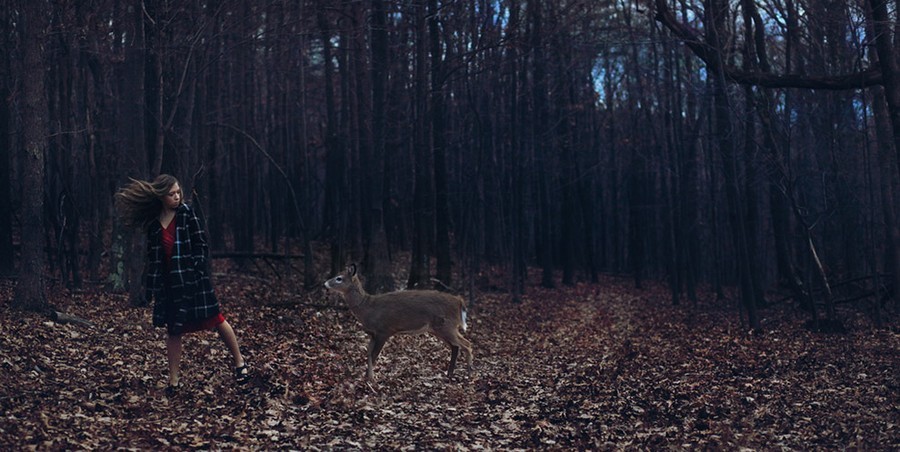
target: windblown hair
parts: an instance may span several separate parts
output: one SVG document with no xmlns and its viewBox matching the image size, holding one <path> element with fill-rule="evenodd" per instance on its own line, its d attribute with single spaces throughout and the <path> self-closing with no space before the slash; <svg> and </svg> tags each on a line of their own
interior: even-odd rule
<svg viewBox="0 0 900 452">
<path fill-rule="evenodd" d="M 168 194 L 172 186 L 179 182 L 175 177 L 167 174 L 161 174 L 151 182 L 130 178 L 131 182 L 120 189 L 115 195 L 115 202 L 120 218 L 127 227 L 144 227 L 158 217 L 163 206 L 162 198 Z"/>
</svg>

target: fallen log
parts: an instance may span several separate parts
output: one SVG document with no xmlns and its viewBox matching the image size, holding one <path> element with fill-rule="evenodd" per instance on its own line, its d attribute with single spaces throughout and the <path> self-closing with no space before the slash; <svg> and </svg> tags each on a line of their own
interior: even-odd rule
<svg viewBox="0 0 900 452">
<path fill-rule="evenodd" d="M 313 308 L 319 310 L 329 309 L 340 310 L 347 310 L 348 308 L 343 305 L 308 302 L 300 301 L 282 301 L 284 302 L 268 303 L 264 306 L 275 308 L 285 308 L 301 306 Z"/>
<path fill-rule="evenodd" d="M 95 326 L 93 323 L 83 318 L 58 311 L 54 310 L 50 310 L 50 315 L 51 319 L 56 322 L 62 324 L 75 324 L 80 326 L 84 326 L 90 328 L 94 328 Z"/>
<path fill-rule="evenodd" d="M 257 253 L 235 252 L 224 252 L 222 253 L 212 253 L 210 256 L 211 259 L 235 259 L 239 258 L 254 259 L 269 259 L 282 260 L 303 259 L 305 255 L 291 254 L 269 253 Z"/>
</svg>

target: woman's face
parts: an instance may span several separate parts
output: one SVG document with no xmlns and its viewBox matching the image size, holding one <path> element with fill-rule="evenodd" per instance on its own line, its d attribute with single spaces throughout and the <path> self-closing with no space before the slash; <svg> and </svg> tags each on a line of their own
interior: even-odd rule
<svg viewBox="0 0 900 452">
<path fill-rule="evenodd" d="M 182 198 L 182 191 L 179 184 L 176 182 L 169 190 L 169 192 L 163 197 L 162 201 L 165 208 L 174 210 L 180 206 Z"/>
</svg>

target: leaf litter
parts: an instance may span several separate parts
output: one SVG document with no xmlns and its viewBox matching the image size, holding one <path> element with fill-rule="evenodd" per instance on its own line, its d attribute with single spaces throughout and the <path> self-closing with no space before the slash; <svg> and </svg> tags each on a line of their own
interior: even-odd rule
<svg viewBox="0 0 900 452">
<path fill-rule="evenodd" d="M 216 274 L 216 287 L 227 317 L 235 328 L 254 375 L 245 386 L 233 383 L 229 355 L 213 332 L 186 336 L 181 391 L 169 399 L 164 392 L 167 371 L 162 331 L 151 326 L 149 309 L 128 307 L 127 296 L 94 289 L 72 292 L 60 287 L 48 288 L 49 301 L 58 308 L 94 322 L 95 328 L 51 322 L 40 316 L 10 310 L 14 282 L 0 280 L 0 431 L 0 449 L 198 449 L 486 449 L 757 448 L 898 450 L 900 446 L 897 373 L 900 342 L 896 327 L 875 328 L 863 314 L 844 310 L 852 326 L 847 334 L 823 335 L 803 329 L 804 315 L 785 306 L 767 308 L 764 335 L 744 332 L 733 305 L 707 297 L 694 306 L 672 306 L 663 286 L 635 290 L 626 279 L 606 277 L 600 282 L 548 290 L 533 285 L 519 305 L 500 292 L 481 292 L 470 306 L 468 337 L 475 345 L 475 367 L 469 371 L 463 363 L 452 382 L 444 377 L 450 351 L 430 336 L 396 336 L 387 343 L 376 365 L 376 382 L 364 381 L 366 336 L 336 298 L 319 291 L 297 296 L 295 280 L 233 271 Z"/>
</svg>

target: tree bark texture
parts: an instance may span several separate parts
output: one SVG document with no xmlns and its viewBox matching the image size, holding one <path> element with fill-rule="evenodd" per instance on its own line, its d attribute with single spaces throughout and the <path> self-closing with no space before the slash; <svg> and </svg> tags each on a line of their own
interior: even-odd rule
<svg viewBox="0 0 900 452">
<path fill-rule="evenodd" d="M 36 69 L 35 73 L 23 79 L 24 113 L 24 146 L 22 158 L 22 208 L 21 257 L 18 282 L 13 302 L 15 308 L 33 311 L 44 311 L 47 305 L 45 290 L 45 245 L 43 216 L 44 212 L 44 167 L 48 143 L 48 109 L 45 88 L 45 72 L 44 47 L 49 14 L 43 1 L 26 1 L 19 4 L 23 13 L 23 20 L 19 23 L 23 28 L 23 66 Z"/>
</svg>

